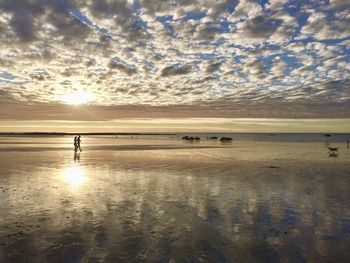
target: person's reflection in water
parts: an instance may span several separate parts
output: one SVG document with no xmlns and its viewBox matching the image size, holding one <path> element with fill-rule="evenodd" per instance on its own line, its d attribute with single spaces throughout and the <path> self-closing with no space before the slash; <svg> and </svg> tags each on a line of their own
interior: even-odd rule
<svg viewBox="0 0 350 263">
<path fill-rule="evenodd" d="M 76 162 L 80 162 L 80 152 L 75 151 L 74 154 L 74 161 Z"/>
</svg>

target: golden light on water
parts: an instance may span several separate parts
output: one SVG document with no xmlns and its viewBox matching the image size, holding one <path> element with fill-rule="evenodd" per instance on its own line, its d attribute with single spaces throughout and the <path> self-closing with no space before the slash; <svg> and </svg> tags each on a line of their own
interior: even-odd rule
<svg viewBox="0 0 350 263">
<path fill-rule="evenodd" d="M 84 169 L 78 164 L 75 164 L 71 166 L 66 168 L 64 171 L 62 175 L 62 179 L 68 186 L 71 190 L 76 191 L 85 183 L 87 179 Z"/>
</svg>

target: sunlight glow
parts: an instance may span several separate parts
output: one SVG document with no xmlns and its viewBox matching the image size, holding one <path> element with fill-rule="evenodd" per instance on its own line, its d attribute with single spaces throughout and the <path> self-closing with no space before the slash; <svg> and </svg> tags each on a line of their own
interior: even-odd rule
<svg viewBox="0 0 350 263">
<path fill-rule="evenodd" d="M 88 92 L 82 89 L 82 90 L 73 91 L 72 93 L 68 93 L 61 96 L 60 95 L 60 100 L 65 103 L 67 104 L 74 105 L 78 105 L 85 104 L 95 99 L 95 96 Z"/>
<path fill-rule="evenodd" d="M 86 182 L 87 178 L 84 171 L 78 164 L 75 164 L 71 166 L 66 168 L 63 173 L 62 178 L 63 181 L 69 186 L 71 190 L 76 191 L 78 190 L 80 186 L 81 186 Z"/>
</svg>

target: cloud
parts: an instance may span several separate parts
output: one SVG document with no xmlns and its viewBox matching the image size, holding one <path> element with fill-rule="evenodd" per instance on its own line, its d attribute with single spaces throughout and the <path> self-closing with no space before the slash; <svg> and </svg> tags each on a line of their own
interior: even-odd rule
<svg viewBox="0 0 350 263">
<path fill-rule="evenodd" d="M 99 1 L 92 1 L 91 5 L 88 6 L 87 10 L 91 17 L 92 21 L 94 21 L 96 25 L 100 25 L 106 27 L 108 31 L 117 33 L 119 37 L 121 37 L 130 41 L 136 42 L 142 39 L 147 38 L 147 34 L 145 30 L 141 27 L 142 21 L 137 17 L 136 11 L 133 7 L 133 2 L 126 0 L 119 0 L 115 1 L 109 0 L 101 0 Z M 102 36 L 106 37 L 107 33 Z M 108 37 L 114 37 L 109 35 L 108 35 Z"/>
<path fill-rule="evenodd" d="M 311 36 L 318 40 L 337 39 L 341 39 L 345 38 L 350 37 L 350 28 L 347 26 L 350 22 L 350 15 L 344 19 L 337 19 L 331 15 L 327 16 L 327 14 L 322 12 L 312 12 L 309 16 L 306 24 L 301 28 L 301 33 L 307 36 Z"/>
<path fill-rule="evenodd" d="M 172 1 L 168 0 L 161 1 L 145 0 L 140 0 L 140 3 L 142 7 L 142 11 L 146 13 L 151 16 L 160 15 L 164 14 L 163 13 L 163 12 L 170 11 Z"/>
<path fill-rule="evenodd" d="M 259 15 L 261 16 L 257 16 L 252 19 L 245 22 L 240 23 L 238 26 L 239 32 L 244 36 L 248 38 L 257 39 L 264 39 L 268 38 L 273 35 L 273 34 L 281 24 L 283 22 L 279 19 L 271 19 L 265 17 L 265 16 Z"/>
<path fill-rule="evenodd" d="M 264 72 L 264 65 L 261 61 L 257 60 L 251 60 L 253 61 L 249 61 L 244 65 L 245 67 L 245 71 L 246 69 L 247 73 L 255 76 L 259 78 L 263 78 L 265 73 Z"/>
<path fill-rule="evenodd" d="M 220 31 L 220 26 L 219 24 L 211 23 L 206 23 L 198 25 L 194 34 L 194 38 L 197 40 L 204 41 L 210 41 L 215 40 Z"/>
<path fill-rule="evenodd" d="M 195 80 L 191 83 L 195 85 L 198 84 L 202 84 L 210 81 L 214 79 L 212 76 L 208 76 L 201 79 Z"/>
<path fill-rule="evenodd" d="M 276 10 L 282 10 L 284 5 L 288 3 L 288 0 L 269 0 L 267 8 L 268 7 L 269 9 Z"/>
<path fill-rule="evenodd" d="M 220 62 L 215 62 L 217 63 L 213 63 L 207 66 L 206 71 L 206 73 L 213 73 L 219 70 L 222 63 Z"/>
<path fill-rule="evenodd" d="M 189 65 L 171 65 L 166 67 L 161 70 L 161 76 L 164 77 L 176 76 L 180 75 L 184 75 L 189 73 L 193 71 L 193 66 L 188 64 Z"/>
<path fill-rule="evenodd" d="M 11 15 L 9 25 L 20 41 L 25 42 L 30 42 L 35 40 L 39 40 L 39 33 L 45 29 L 44 24 L 47 23 L 54 31 L 58 36 L 65 36 L 66 41 L 72 38 L 81 38 L 87 35 L 89 30 L 87 26 L 80 20 L 75 18 L 72 14 L 75 5 L 73 2 L 66 0 L 53 1 L 47 0 L 20 0 L 16 1 L 0 1 L 0 10 Z"/>
<path fill-rule="evenodd" d="M 288 66 L 286 62 L 281 59 L 281 58 L 278 57 L 273 60 L 273 64 L 271 68 L 271 74 L 273 74 L 275 76 L 283 76 L 284 73 Z"/>
<path fill-rule="evenodd" d="M 248 0 L 241 0 L 237 6 L 236 7 L 234 12 L 229 16 L 229 20 L 234 22 L 240 20 L 244 18 L 250 19 L 258 16 L 261 15 L 263 10 L 261 5 L 256 1 Z"/>
<path fill-rule="evenodd" d="M 236 6 L 238 1 L 234 0 L 219 0 L 217 1 L 207 1 L 208 13 L 208 17 L 213 20 L 218 20 L 219 18 L 223 18 L 228 12 L 228 8 Z"/>
<path fill-rule="evenodd" d="M 348 1 L 338 0 L 330 0 L 329 3 L 330 8 L 345 9 L 350 9 L 350 3 Z"/>
<path fill-rule="evenodd" d="M 117 69 L 119 71 L 124 73 L 128 75 L 133 75 L 137 73 L 137 69 L 131 66 L 124 63 L 113 60 L 111 60 L 108 65 L 110 69 Z"/>
<path fill-rule="evenodd" d="M 31 73 L 29 75 L 32 80 L 42 81 L 46 80 L 50 80 L 51 78 L 50 74 L 44 69 L 40 70 L 41 69 L 36 69 L 38 70 L 35 70 Z"/>
<path fill-rule="evenodd" d="M 27 42 L 31 41 L 35 39 L 36 31 L 35 21 L 36 17 L 43 15 L 45 10 L 47 6 L 47 3 L 43 1 L 42 2 L 36 1 L 23 0 L 21 1 L 0 1 L 0 11 L 8 13 L 12 15 L 9 21 L 9 25 L 20 41 Z"/>
</svg>

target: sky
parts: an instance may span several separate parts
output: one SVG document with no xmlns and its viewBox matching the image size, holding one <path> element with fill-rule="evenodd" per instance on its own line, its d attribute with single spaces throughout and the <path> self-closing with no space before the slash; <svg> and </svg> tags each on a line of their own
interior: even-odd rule
<svg viewBox="0 0 350 263">
<path fill-rule="evenodd" d="M 285 125 L 292 131 L 303 131 L 316 130 L 313 119 L 318 122 L 319 131 L 329 131 L 350 132 L 350 1 L 345 0 L 128 0 L 0 0 L 0 131 L 19 131 L 28 130 L 28 120 L 34 129 L 45 129 L 49 121 L 50 129 L 62 129 L 62 121 L 68 130 L 75 129 L 74 121 L 89 129 L 94 125 L 111 122 L 112 127 L 121 121 L 146 120 L 154 129 L 163 127 L 164 120 L 173 119 L 175 123 L 183 121 L 179 127 L 199 123 L 210 130 L 216 127 L 227 128 L 221 125 L 223 120 L 236 124 L 229 129 L 253 131 L 263 122 L 267 124 L 266 129 L 276 130 Z M 243 125 L 241 121 L 249 118 L 256 126 Z M 276 119 L 283 124 L 276 125 Z"/>
</svg>

